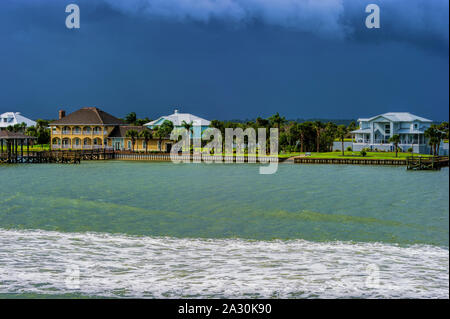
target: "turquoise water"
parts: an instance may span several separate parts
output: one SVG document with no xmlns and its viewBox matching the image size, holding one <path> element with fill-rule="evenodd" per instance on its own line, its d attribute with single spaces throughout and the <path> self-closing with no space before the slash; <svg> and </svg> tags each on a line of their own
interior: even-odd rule
<svg viewBox="0 0 450 319">
<path fill-rule="evenodd" d="M 411 172 L 402 167 L 303 165 L 281 164 L 275 175 L 258 175 L 258 165 L 238 164 L 183 164 L 109 161 L 105 162 L 87 162 L 80 165 L 34 165 L 0 166 L 0 292 L 9 296 L 59 294 L 72 296 L 207 297 L 239 297 L 245 294 L 257 297 L 323 297 L 328 295 L 319 289 L 325 278 L 315 278 L 317 265 L 327 265 L 330 274 L 341 268 L 342 274 L 338 282 L 359 268 L 357 278 L 367 271 L 367 265 L 374 263 L 383 270 L 382 277 L 391 282 L 391 288 L 367 295 L 367 288 L 357 292 L 334 287 L 332 297 L 350 296 L 395 297 L 448 297 L 449 193 L 449 172 L 447 168 L 439 172 Z M 85 285 L 74 292 L 55 279 L 56 274 L 65 274 L 64 262 L 67 258 L 84 270 L 101 273 L 111 285 L 106 291 L 104 283 Z M 235 268 L 227 264 L 231 259 L 247 276 L 236 274 L 209 286 L 205 282 Z M 100 260 L 111 267 L 101 270 L 91 266 Z M 51 269 L 51 277 L 41 278 L 43 269 Z M 411 278 L 396 278 L 397 274 L 407 271 Z M 423 275 L 425 265 L 433 265 L 428 276 Z M 231 290 L 230 279 L 234 283 L 247 283 Z M 23 274 L 30 273 L 30 267 L 37 271 L 29 278 Z M 165 284 L 156 285 L 146 274 Z M 7 260 L 12 254 L 18 254 L 14 262 Z M 391 289 L 403 282 L 403 290 Z M 129 281 L 134 282 L 134 288 L 124 287 Z M 112 259 L 104 254 L 116 254 L 118 259 Z M 430 289 L 431 277 L 437 280 Z M 145 263 L 154 264 L 149 268 L 142 267 Z M 44 255 L 53 260 L 43 262 Z"/>
</svg>

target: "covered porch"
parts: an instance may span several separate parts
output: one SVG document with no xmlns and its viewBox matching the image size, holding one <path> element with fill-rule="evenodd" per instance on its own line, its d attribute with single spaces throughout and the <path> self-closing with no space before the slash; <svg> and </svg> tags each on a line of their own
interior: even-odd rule
<svg viewBox="0 0 450 319">
<path fill-rule="evenodd" d="M 0 163 L 22 163 L 27 162 L 28 157 L 30 153 L 30 146 L 32 142 L 37 137 L 28 136 L 18 132 L 0 131 Z"/>
</svg>

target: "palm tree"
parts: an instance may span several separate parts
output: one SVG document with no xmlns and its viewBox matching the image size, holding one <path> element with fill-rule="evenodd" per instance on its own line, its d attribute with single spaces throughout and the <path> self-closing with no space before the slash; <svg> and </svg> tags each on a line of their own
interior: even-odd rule
<svg viewBox="0 0 450 319">
<path fill-rule="evenodd" d="M 337 133 L 338 126 L 334 123 L 332 122 L 328 122 L 325 126 L 323 132 L 324 139 L 323 137 L 321 141 L 326 143 L 326 149 L 331 152 L 333 147 L 333 143 L 336 137 Z"/>
<path fill-rule="evenodd" d="M 439 157 L 440 146 L 442 139 L 446 138 L 445 137 L 445 132 L 443 132 L 439 130 L 437 130 L 436 137 L 437 150 L 436 155 L 438 155 Z"/>
<path fill-rule="evenodd" d="M 449 137 L 449 122 L 444 121 L 438 126 L 438 130 L 440 130 L 443 134 L 443 139 L 448 139 Z"/>
<path fill-rule="evenodd" d="M 181 124 L 181 126 L 187 131 L 189 142 L 192 137 L 193 140 L 193 123 L 192 121 L 188 123 L 187 122 L 183 120 Z"/>
<path fill-rule="evenodd" d="M 36 127 L 35 126 L 31 126 L 27 128 L 25 134 L 26 132 L 26 135 L 30 136 L 37 137 L 38 133 L 38 131 Z"/>
<path fill-rule="evenodd" d="M 358 127 L 355 121 L 353 121 L 349 124 L 348 129 L 350 131 L 352 131 L 357 129 Z"/>
<path fill-rule="evenodd" d="M 136 139 L 137 139 L 139 135 L 137 131 L 132 129 L 133 130 L 128 130 L 126 133 L 126 137 L 130 138 L 132 143 L 132 151 L 134 151 Z"/>
<path fill-rule="evenodd" d="M 303 123 L 300 123 L 298 126 L 298 130 L 299 130 L 301 147 L 300 152 L 304 153 L 304 149 L 305 137 L 307 129 L 307 124 Z"/>
<path fill-rule="evenodd" d="M 286 121 L 285 117 L 281 117 L 278 112 L 276 114 L 272 116 L 268 119 L 272 125 L 274 125 L 279 129 L 280 129 L 282 124 L 286 122 Z"/>
<path fill-rule="evenodd" d="M 344 140 L 349 131 L 349 129 L 344 125 L 339 125 L 337 129 L 337 135 L 341 141 L 342 155 L 343 157 L 344 155 Z"/>
<path fill-rule="evenodd" d="M 38 137 L 39 134 L 38 130 L 35 126 L 31 126 L 27 128 L 25 133 L 27 136 Z M 30 144 L 33 145 L 33 139 L 30 139 Z"/>
<path fill-rule="evenodd" d="M 429 138 L 429 142 L 428 143 L 430 146 L 431 150 L 431 154 L 435 156 L 437 154 L 436 145 L 438 140 L 436 136 L 433 136 Z"/>
<path fill-rule="evenodd" d="M 398 145 L 400 142 L 400 136 L 396 134 L 391 137 L 390 136 L 389 142 L 394 144 L 396 157 L 398 157 Z"/>
<path fill-rule="evenodd" d="M 159 151 L 161 151 L 162 144 L 162 140 L 170 135 L 174 127 L 173 123 L 171 121 L 165 120 L 157 129 L 155 133 L 159 140 Z"/>
<path fill-rule="evenodd" d="M 148 142 L 153 138 L 151 130 L 145 129 L 139 133 L 139 137 L 143 138 L 145 142 L 145 151 L 147 154 L 148 146 Z"/>
<path fill-rule="evenodd" d="M 315 121 L 313 124 L 313 126 L 316 132 L 316 142 L 317 152 L 320 152 L 320 139 L 321 133 L 324 127 L 322 122 L 318 121 Z"/>
<path fill-rule="evenodd" d="M 193 135 L 193 123 L 192 121 L 188 123 L 183 120 L 181 124 L 182 127 L 186 129 L 186 130 L 189 134 L 192 133 Z"/>
<path fill-rule="evenodd" d="M 42 129 L 46 129 L 48 127 L 49 123 L 49 121 L 41 119 L 39 119 L 35 122 L 37 123 L 36 127 L 38 130 Z"/>
<path fill-rule="evenodd" d="M 135 123 L 137 119 L 136 113 L 134 112 L 130 112 L 132 113 L 127 114 L 125 118 L 125 122 L 132 125 L 135 124 Z"/>
<path fill-rule="evenodd" d="M 432 154 L 435 155 L 436 155 L 436 145 L 440 142 L 439 139 L 439 132 L 433 124 L 431 127 L 427 128 L 424 133 L 424 136 L 429 139 L 428 145 L 429 144 L 431 146 Z"/>
</svg>

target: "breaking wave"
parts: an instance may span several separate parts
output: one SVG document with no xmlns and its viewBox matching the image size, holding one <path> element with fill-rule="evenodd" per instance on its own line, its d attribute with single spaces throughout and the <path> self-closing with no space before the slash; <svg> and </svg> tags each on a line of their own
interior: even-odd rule
<svg viewBox="0 0 450 319">
<path fill-rule="evenodd" d="M 425 245 L 401 246 L 381 243 L 315 242 L 302 240 L 274 241 L 260 241 L 236 239 L 185 239 L 162 237 L 143 237 L 98 233 L 66 233 L 36 230 L 10 230 L 0 229 L 0 294 L 76 294 L 86 296 L 120 297 L 171 298 L 345 298 L 353 297 L 370 298 L 449 298 L 449 252 L 447 248 Z"/>
</svg>

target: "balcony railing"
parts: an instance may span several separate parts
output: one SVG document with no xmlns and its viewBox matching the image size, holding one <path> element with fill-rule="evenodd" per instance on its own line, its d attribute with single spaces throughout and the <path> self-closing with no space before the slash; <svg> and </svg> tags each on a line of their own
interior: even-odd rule
<svg viewBox="0 0 450 319">
<path fill-rule="evenodd" d="M 373 144 L 392 144 L 387 140 L 382 139 L 380 140 L 374 140 Z"/>
<path fill-rule="evenodd" d="M 72 149 L 79 150 L 83 149 L 85 150 L 100 149 L 111 150 L 115 149 L 111 146 L 95 145 L 68 145 L 54 144 L 50 147 L 53 149 Z"/>
<path fill-rule="evenodd" d="M 408 145 L 419 144 L 417 140 L 413 140 L 415 141 L 400 141 L 399 145 Z M 355 139 L 354 143 L 361 144 L 371 144 L 371 142 L 372 141 L 368 140 Z M 393 144 L 387 140 L 374 140 L 373 144 Z"/>
</svg>

